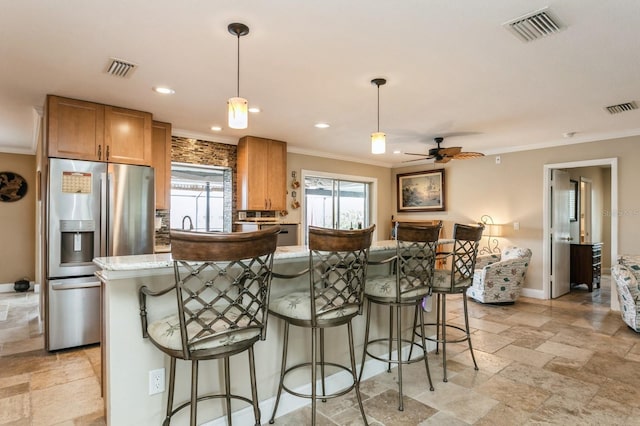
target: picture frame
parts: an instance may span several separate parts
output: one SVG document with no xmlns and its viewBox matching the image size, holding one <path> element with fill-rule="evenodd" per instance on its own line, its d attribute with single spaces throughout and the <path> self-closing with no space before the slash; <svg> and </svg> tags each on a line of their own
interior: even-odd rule
<svg viewBox="0 0 640 426">
<path fill-rule="evenodd" d="M 570 222 L 574 222 L 578 221 L 578 214 L 579 192 L 579 181 L 570 179 L 569 206 L 569 218 Z"/>
<path fill-rule="evenodd" d="M 438 170 L 423 171 L 401 174 L 397 174 L 397 212 L 414 212 L 445 211 L 445 173 L 444 169 L 436 169 Z"/>
</svg>

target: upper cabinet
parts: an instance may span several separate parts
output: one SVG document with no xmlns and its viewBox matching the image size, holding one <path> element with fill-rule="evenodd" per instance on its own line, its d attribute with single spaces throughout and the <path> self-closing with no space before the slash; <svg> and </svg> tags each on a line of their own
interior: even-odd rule
<svg viewBox="0 0 640 426">
<path fill-rule="evenodd" d="M 53 96 L 47 96 L 47 132 L 48 156 L 55 157 L 95 161 L 103 161 L 104 133 L 104 105 Z"/>
<path fill-rule="evenodd" d="M 170 193 L 171 171 L 171 124 L 155 121 L 153 121 L 152 128 L 152 146 L 153 157 L 152 166 L 155 170 L 155 184 L 156 192 L 155 197 L 156 209 L 161 209 L 170 210 Z"/>
<path fill-rule="evenodd" d="M 104 140 L 106 148 L 106 161 L 125 164 L 151 165 L 152 159 L 152 114 L 150 113 L 108 106 L 105 106 L 104 133 Z"/>
<path fill-rule="evenodd" d="M 125 109 L 50 95 L 47 99 L 47 134 L 48 156 L 62 158 L 144 165 L 150 165 L 152 160 L 152 133 L 151 129 L 152 117 L 151 113 Z"/>
<path fill-rule="evenodd" d="M 240 139 L 238 144 L 237 165 L 238 210 L 286 210 L 286 143 L 284 142 L 249 136 Z"/>
</svg>

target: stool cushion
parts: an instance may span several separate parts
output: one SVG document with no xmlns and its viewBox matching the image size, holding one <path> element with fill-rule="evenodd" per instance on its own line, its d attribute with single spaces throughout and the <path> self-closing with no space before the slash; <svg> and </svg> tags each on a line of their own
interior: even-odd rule
<svg viewBox="0 0 640 426">
<path fill-rule="evenodd" d="M 171 315 L 148 324 L 148 335 L 158 344 L 169 349 L 182 350 L 182 345 L 180 327 L 178 315 Z M 260 334 L 260 328 L 251 328 L 243 329 L 242 327 L 248 325 L 248 319 L 241 319 L 234 328 L 239 330 L 231 334 L 225 334 L 205 340 L 197 342 L 192 345 L 191 349 L 208 349 L 235 344 L 241 341 L 250 339 Z M 229 324 L 224 321 L 218 320 L 213 323 L 212 328 L 216 334 L 224 331 L 231 330 Z M 203 330 L 202 326 L 194 322 L 190 322 L 187 327 L 188 339 L 193 338 L 193 336 Z M 204 322 L 210 323 L 215 319 L 215 315 L 209 311 L 199 317 Z M 238 317 L 238 313 L 232 312 L 227 312 L 224 316 L 231 321 L 235 321 Z M 202 338 L 214 335 L 210 333 Z"/>
<path fill-rule="evenodd" d="M 387 275 L 383 276 L 376 276 L 369 278 L 367 278 L 365 286 L 365 295 L 368 296 L 382 298 L 396 298 L 397 289 L 396 280 L 396 275 Z M 409 288 L 409 283 L 405 280 L 401 280 L 400 285 L 401 299 L 411 299 L 422 296 L 427 295 L 429 291 L 429 287 L 425 286 L 419 287 L 412 290 L 404 291 Z"/>
<path fill-rule="evenodd" d="M 433 290 L 440 292 L 451 291 L 451 271 L 447 269 L 436 269 L 435 272 L 433 282 Z M 460 280 L 455 282 L 454 285 L 453 292 L 461 291 L 469 287 L 472 283 L 472 277 L 468 277 L 470 278 Z"/>
<path fill-rule="evenodd" d="M 308 291 L 298 291 L 270 300 L 269 307 L 269 311 L 281 316 L 303 320 L 311 320 L 311 299 Z M 325 309 L 318 309 L 317 316 L 322 319 L 330 319 L 348 316 L 358 312 L 358 307 L 350 306 L 346 308 L 334 309 L 343 304 L 343 299 L 339 297 L 334 299 L 332 293 L 335 295 L 335 290 L 329 289 L 321 300 L 316 297 L 316 308 L 325 305 L 324 296 L 334 300 L 334 304 L 325 306 Z"/>
</svg>

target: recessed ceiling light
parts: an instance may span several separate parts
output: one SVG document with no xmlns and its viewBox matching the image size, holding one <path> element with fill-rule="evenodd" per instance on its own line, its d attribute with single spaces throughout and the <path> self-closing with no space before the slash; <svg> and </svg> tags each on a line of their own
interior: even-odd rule
<svg viewBox="0 0 640 426">
<path fill-rule="evenodd" d="M 314 127 L 322 129 L 329 128 L 330 126 L 330 124 L 326 123 L 316 123 L 314 126 Z"/>
<path fill-rule="evenodd" d="M 172 89 L 167 87 L 154 87 L 153 90 L 158 93 L 163 94 L 174 94 L 175 92 L 176 91 Z"/>
<path fill-rule="evenodd" d="M 211 129 L 213 131 L 221 131 L 222 129 L 222 127 L 218 126 L 212 126 Z"/>
<path fill-rule="evenodd" d="M 395 150 L 394 149 L 393 154 L 399 154 L 402 152 L 399 150 Z"/>
<path fill-rule="evenodd" d="M 261 111 L 259 107 L 251 107 L 247 109 L 249 110 L 248 111 L 252 113 L 259 113 Z"/>
</svg>

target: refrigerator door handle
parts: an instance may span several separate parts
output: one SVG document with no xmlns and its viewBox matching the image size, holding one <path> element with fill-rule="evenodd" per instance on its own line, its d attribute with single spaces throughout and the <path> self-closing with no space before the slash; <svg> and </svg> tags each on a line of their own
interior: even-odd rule
<svg viewBox="0 0 640 426">
<path fill-rule="evenodd" d="M 107 184 L 108 174 L 103 172 L 100 179 L 101 187 L 100 194 L 100 227 L 101 231 L 100 246 L 100 256 L 107 256 L 107 217 L 108 219 L 107 211 L 108 207 L 107 202 L 107 192 L 108 186 Z"/>
<path fill-rule="evenodd" d="M 94 282 L 78 283 L 67 283 L 63 282 L 59 283 L 52 283 L 50 288 L 54 291 L 63 290 L 68 290 L 100 287 L 101 284 L 100 281 L 92 281 Z"/>
</svg>

